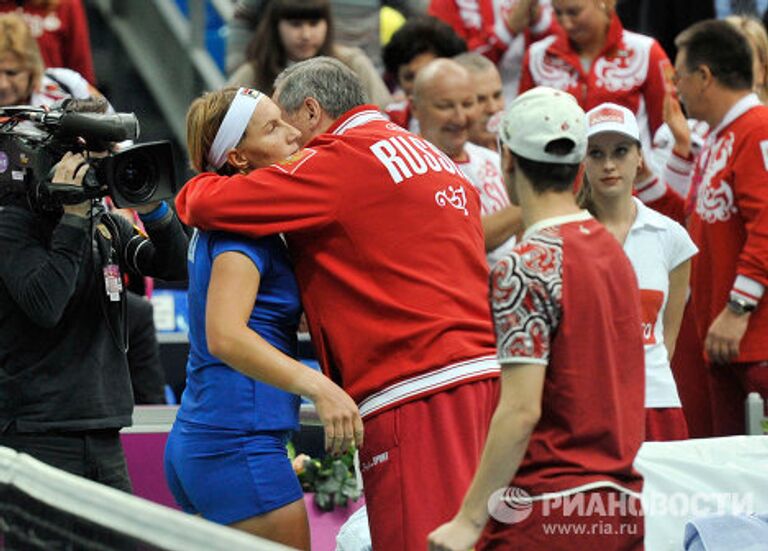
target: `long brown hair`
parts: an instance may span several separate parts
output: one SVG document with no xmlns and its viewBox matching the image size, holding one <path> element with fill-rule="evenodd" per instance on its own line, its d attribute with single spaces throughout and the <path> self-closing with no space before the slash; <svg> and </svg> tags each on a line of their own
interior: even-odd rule
<svg viewBox="0 0 768 551">
<path fill-rule="evenodd" d="M 274 81 L 278 74 L 287 66 L 289 61 L 278 31 L 278 25 L 281 20 L 326 20 L 327 30 L 325 40 L 317 54 L 319 56 L 334 56 L 333 24 L 331 13 L 330 0 L 270 0 L 262 18 L 246 48 L 246 60 L 253 65 L 255 77 L 253 87 L 272 95 Z"/>
<path fill-rule="evenodd" d="M 575 197 L 577 205 L 581 208 L 587 210 L 593 217 L 597 217 L 594 200 L 593 201 L 591 186 L 586 175 L 586 171 L 582 171 L 581 179 L 579 187 Z"/>
</svg>

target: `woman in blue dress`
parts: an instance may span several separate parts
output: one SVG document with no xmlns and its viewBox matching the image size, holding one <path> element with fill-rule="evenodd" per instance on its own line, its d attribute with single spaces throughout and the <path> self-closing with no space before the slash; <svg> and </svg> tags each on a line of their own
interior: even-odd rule
<svg viewBox="0 0 768 551">
<path fill-rule="evenodd" d="M 254 240 L 230 233 L 195 231 L 188 251 L 189 275 L 190 351 L 187 367 L 187 382 L 177 417 L 167 443 L 165 457 L 166 476 L 173 495 L 185 511 L 300 549 L 310 549 L 310 538 L 302 491 L 286 453 L 286 444 L 291 432 L 299 428 L 300 395 L 312 398 L 325 429 L 327 450 L 340 453 L 354 441 L 362 441 L 362 423 L 354 401 L 332 381 L 296 360 L 297 328 L 301 311 L 299 293 L 285 245 L 278 234 Z M 280 109 L 267 97 L 256 90 L 231 88 L 206 94 L 192 103 L 187 119 L 187 140 L 192 166 L 199 171 L 209 170 L 225 174 L 245 172 L 281 161 L 298 152 L 299 131 L 281 120 Z"/>
</svg>

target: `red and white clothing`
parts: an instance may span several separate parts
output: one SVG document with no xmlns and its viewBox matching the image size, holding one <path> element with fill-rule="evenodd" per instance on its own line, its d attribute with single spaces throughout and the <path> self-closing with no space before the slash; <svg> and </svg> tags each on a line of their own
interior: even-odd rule
<svg viewBox="0 0 768 551">
<path fill-rule="evenodd" d="M 671 131 L 666 123 L 661 126 L 654 137 L 650 163 L 657 171 L 661 167 L 660 177 L 655 174 L 644 181 L 635 183 L 635 195 L 648 206 L 684 226 L 691 209 L 686 207 L 686 199 L 690 193 L 695 159 L 700 153 L 709 128 L 705 122 L 689 119 L 688 124 L 691 131 L 692 148 L 687 158 L 683 158 L 674 152 L 674 140 Z"/>
<path fill-rule="evenodd" d="M 639 294 L 633 269 L 617 240 L 585 211 L 577 214 L 544 220 L 530 227 L 512 253 L 498 262 L 491 273 L 491 297 L 497 336 L 498 357 L 503 369 L 514 369 L 515 364 L 540 364 L 546 372 L 541 405 L 541 417 L 531 436 L 526 454 L 511 485 L 524 489 L 536 499 L 545 494 L 569 494 L 604 486 L 632 494 L 641 491 L 642 477 L 633 467 L 633 462 L 644 437 L 644 392 L 645 377 Z"/>
<path fill-rule="evenodd" d="M 697 161 L 693 178 L 694 207 L 689 223 L 689 232 L 702 253 L 694 259 L 692 269 L 692 299 L 700 335 L 705 336 L 713 320 L 725 307 L 731 293 L 759 305 L 750 317 L 748 329 L 741 342 L 737 362 L 756 362 L 768 359 L 768 308 L 761 302 L 768 280 L 768 107 L 761 105 L 756 95 L 750 94 L 734 105 L 721 122 L 708 136 L 703 150 Z"/>
<path fill-rule="evenodd" d="M 669 296 L 669 273 L 696 254 L 698 250 L 684 228 L 678 223 L 646 206 L 635 197 L 637 213 L 623 246 L 636 274 L 640 291 L 645 361 L 646 381 L 645 408 L 680 408 L 681 404 L 670 365 L 668 351 L 665 345 L 663 319 Z"/>
<path fill-rule="evenodd" d="M 339 381 L 367 415 L 472 380 L 498 376 L 492 326 L 487 296 L 487 271 L 478 195 L 452 160 L 430 143 L 390 122 L 373 106 L 362 106 L 342 115 L 328 132 L 311 140 L 303 150 L 281 163 L 243 175 L 225 177 L 206 172 L 192 179 L 178 194 L 177 203 L 183 222 L 204 229 L 217 229 L 253 236 L 285 233 L 291 251 L 314 346 L 325 372 Z"/>
<path fill-rule="evenodd" d="M 538 20 L 523 33 L 513 33 L 507 23 L 510 12 L 519 0 L 431 0 L 428 12 L 452 26 L 456 33 L 466 41 L 469 49 L 484 55 L 497 64 L 502 79 L 505 99 L 509 103 L 516 97 L 519 86 L 521 65 L 525 50 L 535 41 L 554 33 L 558 27 L 553 12 L 550 0 L 540 0 L 541 14 Z"/>
<path fill-rule="evenodd" d="M 464 162 L 459 162 L 458 166 L 473 185 L 479 194 L 481 202 L 481 213 L 483 217 L 497 212 L 511 205 L 501 172 L 500 157 L 498 153 L 487 148 L 468 142 L 464 146 L 468 159 Z M 516 242 L 516 237 L 512 236 L 496 248 L 486 254 L 489 267 L 492 268 L 496 262 L 513 248 Z"/>
<path fill-rule="evenodd" d="M 413 115 L 410 100 L 407 99 L 402 101 L 393 103 L 386 107 L 385 112 L 388 118 L 393 122 L 415 134 L 420 134 L 420 128 L 418 120 Z"/>
<path fill-rule="evenodd" d="M 39 86 L 31 95 L 30 105 L 50 107 L 55 103 L 67 98 L 84 99 L 101 95 L 83 76 L 75 71 L 65 68 L 50 68 L 45 70 Z"/>
<path fill-rule="evenodd" d="M 640 130 L 642 146 L 645 151 L 651 151 L 652 138 L 663 122 L 663 103 L 667 87 L 671 85 L 672 65 L 659 43 L 653 38 L 625 30 L 615 13 L 611 21 L 604 48 L 588 69 L 583 68 L 581 57 L 572 47 L 566 34 L 562 32 L 544 39 L 531 45 L 524 58 L 520 86 L 520 93 L 537 86 L 543 85 L 569 92 L 576 98 L 582 108 L 587 111 L 605 102 L 613 102 L 630 109 L 636 116 Z"/>
<path fill-rule="evenodd" d="M 532 501 L 529 509 L 521 509 L 527 517 L 515 523 L 502 523 L 494 518 L 490 519 L 480 539 L 474 547 L 475 551 L 644 551 L 644 524 L 642 515 L 622 514 L 604 514 L 612 506 L 617 510 L 623 507 L 627 512 L 642 511 L 641 496 L 630 495 L 605 487 L 582 492 L 584 507 L 573 512 L 565 501 Z"/>
<path fill-rule="evenodd" d="M 209 173 L 199 175 L 186 184 L 177 197 L 177 208 L 184 222 L 205 229 L 217 229 L 254 236 L 285 232 L 317 354 L 326 374 L 335 379 L 358 402 L 366 424 L 366 442 L 361 451 L 374 548 L 387 549 L 389 528 L 417 510 L 421 518 L 402 533 L 403 541 L 424 543 L 429 532 L 447 519 L 446 511 L 457 511 L 477 464 L 476 449 L 457 449 L 449 443 L 437 447 L 438 455 L 430 454 L 431 445 L 386 444 L 393 425 L 407 418 L 409 435 L 442 434 L 439 427 L 452 400 L 465 418 L 463 425 L 484 440 L 489 418 L 485 408 L 462 406 L 478 400 L 492 408 L 499 375 L 487 289 L 488 269 L 485 260 L 479 196 L 454 162 L 428 142 L 389 121 L 374 106 L 361 106 L 342 115 L 331 128 L 289 159 L 246 175 L 224 177 Z M 424 456 L 439 457 L 445 471 L 424 471 Z M 423 495 L 440 495 L 443 503 L 431 506 Z M 414 472 L 420 477 L 420 492 L 411 491 Z M 445 485 L 445 473 L 456 474 L 456 483 Z"/>
<path fill-rule="evenodd" d="M 665 122 L 657 131 L 653 140 L 651 155 L 653 167 L 668 167 L 665 171 L 665 179 L 677 194 L 683 197 L 687 197 L 690 187 L 690 182 L 693 169 L 693 161 L 700 153 L 709 130 L 707 123 L 693 119 L 687 119 L 688 125 L 690 130 L 691 150 L 688 157 L 684 158 L 674 153 L 675 139 L 669 126 Z"/>
<path fill-rule="evenodd" d="M 19 11 L 29 26 L 33 37 L 37 40 L 44 63 L 48 67 L 64 67 L 69 68 L 81 74 L 91 83 L 95 83 L 95 79 L 87 19 L 82 0 L 60 0 L 52 11 L 25 1 L 20 8 L 17 0 L 0 0 L 0 12 Z"/>
<path fill-rule="evenodd" d="M 478 467 L 489 426 L 498 402 L 499 380 L 483 380 L 467 384 L 414 401 L 365 419 L 365 443 L 360 452 L 360 464 L 363 477 L 373 549 L 398 550 L 424 550 L 428 534 L 456 513 Z M 435 461 L 440 463 L 440 469 L 434 469 Z M 424 419 L 429 419 L 429 425 L 424 427 Z M 445 483 L 448 475 L 451 483 Z"/>
</svg>

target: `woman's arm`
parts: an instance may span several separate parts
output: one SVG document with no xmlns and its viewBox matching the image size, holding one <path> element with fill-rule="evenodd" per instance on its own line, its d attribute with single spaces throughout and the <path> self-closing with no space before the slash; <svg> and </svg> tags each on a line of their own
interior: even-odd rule
<svg viewBox="0 0 768 551">
<path fill-rule="evenodd" d="M 673 356 L 678 335 L 686 302 L 689 282 L 691 260 L 689 259 L 680 264 L 669 273 L 669 296 L 663 316 L 664 334 L 664 342 L 668 352 L 668 356 L 670 360 Z"/>
<path fill-rule="evenodd" d="M 325 449 L 335 453 L 345 451 L 353 441 L 361 447 L 363 438 L 363 426 L 356 404 L 345 392 L 329 379 L 278 350 L 247 326 L 259 288 L 261 274 L 252 260 L 239 252 L 225 252 L 216 257 L 213 264 L 207 299 L 206 314 L 206 331 L 209 351 L 233 368 L 248 376 L 289 392 L 309 397 L 315 404 L 318 414 L 325 428 Z"/>
</svg>

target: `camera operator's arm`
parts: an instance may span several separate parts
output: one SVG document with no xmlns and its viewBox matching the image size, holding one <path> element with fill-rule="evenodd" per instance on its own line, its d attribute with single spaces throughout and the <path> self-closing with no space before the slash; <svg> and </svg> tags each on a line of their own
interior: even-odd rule
<svg viewBox="0 0 768 551">
<path fill-rule="evenodd" d="M 90 224 L 88 219 L 90 203 L 66 207 L 64 214 L 57 223 L 55 216 L 46 216 L 34 213 L 23 206 L 0 206 L 0 279 L 13 300 L 29 319 L 39 326 L 49 328 L 57 324 L 75 292 L 79 273 L 90 250 L 89 243 Z M 54 184 L 80 185 L 87 169 L 82 156 L 68 153 L 57 166 L 53 179 Z"/>
<path fill-rule="evenodd" d="M 145 206 L 136 208 L 148 235 L 143 232 L 119 215 L 111 215 L 119 229 L 123 246 L 122 255 L 122 263 L 128 271 L 142 275 L 155 277 L 166 280 L 185 280 L 187 276 L 186 254 L 188 243 L 187 236 L 175 214 L 164 201 L 149 207 Z"/>
</svg>

